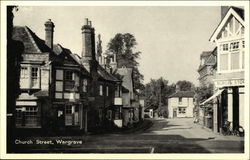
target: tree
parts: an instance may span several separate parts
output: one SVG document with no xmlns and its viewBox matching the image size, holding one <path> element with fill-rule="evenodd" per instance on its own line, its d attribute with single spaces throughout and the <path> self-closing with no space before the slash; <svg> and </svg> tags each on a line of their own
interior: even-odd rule
<svg viewBox="0 0 250 160">
<path fill-rule="evenodd" d="M 114 53 L 116 56 L 117 64 L 118 68 L 125 66 L 126 67 L 133 68 L 133 78 L 134 88 L 142 90 L 144 88 L 143 81 L 144 77 L 140 72 L 138 68 L 139 64 L 137 61 L 137 60 L 140 56 L 141 52 L 137 51 L 135 51 L 135 48 L 137 44 L 135 37 L 132 34 L 128 33 L 123 34 L 119 33 L 117 34 L 116 34 L 114 38 L 112 38 L 108 44 L 106 53 L 107 57 L 107 61 L 108 65 L 110 63 L 110 59 L 114 57 Z"/>
<path fill-rule="evenodd" d="M 180 91 L 190 91 L 194 89 L 194 84 L 191 82 L 184 80 L 180 81 L 179 80 L 176 84 L 179 88 Z"/>
<path fill-rule="evenodd" d="M 196 90 L 196 98 L 198 103 L 199 103 L 206 100 L 207 99 L 213 95 L 213 84 L 208 84 L 210 85 L 198 87 Z"/>
<path fill-rule="evenodd" d="M 175 91 L 175 86 L 174 84 L 168 85 L 168 81 L 161 77 L 162 78 L 156 79 L 151 79 L 151 81 L 145 85 L 145 90 L 144 88 L 143 93 L 145 96 L 145 101 L 146 107 L 149 107 L 155 109 L 153 110 L 157 110 L 159 115 L 167 116 L 167 109 L 168 103 L 167 99 L 169 95 L 173 94 Z"/>
</svg>

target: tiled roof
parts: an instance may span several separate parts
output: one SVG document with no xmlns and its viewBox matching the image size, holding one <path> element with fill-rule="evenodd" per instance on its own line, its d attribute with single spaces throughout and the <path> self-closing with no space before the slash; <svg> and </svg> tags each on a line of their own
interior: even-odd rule
<svg viewBox="0 0 250 160">
<path fill-rule="evenodd" d="M 109 73 L 102 67 L 98 64 L 97 69 L 98 74 L 100 77 L 101 78 L 108 81 L 120 81 L 120 80 L 111 74 Z"/>
<path fill-rule="evenodd" d="M 13 33 L 12 38 L 15 40 L 22 41 L 24 45 L 24 52 L 29 53 L 38 53 L 49 52 L 54 54 L 50 48 L 46 45 L 44 40 L 40 39 L 33 31 L 26 26 L 15 26 L 13 29 Z"/>
<path fill-rule="evenodd" d="M 121 75 L 122 79 L 122 86 L 123 86 L 129 90 L 129 91 L 133 92 L 133 88 L 132 73 L 132 68 L 118 68 L 116 72 L 120 75 Z"/>
<path fill-rule="evenodd" d="M 191 91 L 179 91 L 169 96 L 169 98 L 176 97 L 194 97 L 195 92 Z"/>
<path fill-rule="evenodd" d="M 84 70 L 83 71 L 82 73 L 86 75 L 89 75 L 89 73 L 82 64 L 80 60 L 75 56 L 76 55 L 71 53 L 73 52 L 69 51 L 71 50 L 63 47 L 59 44 L 54 44 L 53 46 L 53 50 L 58 56 L 63 53 L 69 56 L 74 60 L 72 61 L 75 61 L 79 66 L 80 67 Z"/>
</svg>

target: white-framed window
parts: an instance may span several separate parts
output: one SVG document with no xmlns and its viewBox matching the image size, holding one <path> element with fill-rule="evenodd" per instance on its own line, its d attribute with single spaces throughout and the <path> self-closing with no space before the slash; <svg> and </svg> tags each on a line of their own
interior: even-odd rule
<svg viewBox="0 0 250 160">
<path fill-rule="evenodd" d="M 109 96 L 109 88 L 110 87 L 106 86 L 106 96 Z"/>
<path fill-rule="evenodd" d="M 63 97 L 63 89 L 64 91 L 63 85 L 64 87 L 63 83 L 63 80 L 64 74 L 63 70 L 59 69 L 56 69 L 56 75 L 55 90 L 55 98 L 58 99 L 62 99 Z"/>
<path fill-rule="evenodd" d="M 38 107 L 36 106 L 18 106 L 16 109 L 16 126 L 29 127 L 36 127 L 40 126 L 40 116 L 38 114 Z"/>
<path fill-rule="evenodd" d="M 31 67 L 31 86 L 34 87 L 38 87 L 38 75 L 39 75 L 38 71 L 38 67 Z"/>
<path fill-rule="evenodd" d="M 68 126 L 75 126 L 79 125 L 79 106 L 70 105 L 66 105 L 65 108 L 65 125 Z"/>
<path fill-rule="evenodd" d="M 185 114 L 186 112 L 186 108 L 184 107 L 178 107 L 178 113 L 181 114 Z"/>
<path fill-rule="evenodd" d="M 22 66 L 21 69 L 21 73 L 20 77 L 23 78 L 27 78 L 28 76 L 28 67 Z"/>
<path fill-rule="evenodd" d="M 218 61 L 218 71 L 221 72 L 234 71 L 238 71 L 242 69 L 244 69 L 244 40 L 241 41 L 237 40 L 238 41 L 225 42 L 222 44 L 220 44 L 221 49 L 220 49 Z M 229 49 L 228 47 L 229 45 Z"/>
<path fill-rule="evenodd" d="M 103 96 L 103 86 L 101 84 L 99 87 L 99 95 L 102 96 Z"/>
<path fill-rule="evenodd" d="M 87 92 L 87 86 L 88 84 L 87 79 L 83 79 L 83 81 L 82 88 L 83 86 L 82 90 L 83 92 Z"/>
</svg>

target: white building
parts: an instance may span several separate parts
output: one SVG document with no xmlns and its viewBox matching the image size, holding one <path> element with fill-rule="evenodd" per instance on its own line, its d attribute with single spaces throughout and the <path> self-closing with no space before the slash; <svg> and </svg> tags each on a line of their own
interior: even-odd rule
<svg viewBox="0 0 250 160">
<path fill-rule="evenodd" d="M 210 37 L 210 41 L 215 43 L 217 47 L 218 52 L 217 65 L 217 71 L 216 75 L 214 79 L 216 90 L 215 94 L 203 103 L 204 104 L 210 101 L 214 100 L 213 110 L 214 112 L 214 132 L 221 132 L 221 129 L 226 120 L 227 121 L 231 122 L 233 129 L 237 129 L 238 125 L 244 127 L 244 95 L 245 89 L 244 77 L 245 67 L 244 60 L 245 55 L 248 55 L 248 52 L 245 53 L 245 42 L 244 31 L 245 33 L 244 9 L 235 7 L 231 7 L 224 13 L 226 13 L 222 19 L 218 26 Z"/>
<path fill-rule="evenodd" d="M 168 97 L 168 116 L 169 118 L 182 117 L 193 117 L 194 115 L 193 111 L 194 109 L 194 98 L 193 98 L 195 93 L 192 91 L 177 91 L 177 92 L 173 94 Z"/>
</svg>

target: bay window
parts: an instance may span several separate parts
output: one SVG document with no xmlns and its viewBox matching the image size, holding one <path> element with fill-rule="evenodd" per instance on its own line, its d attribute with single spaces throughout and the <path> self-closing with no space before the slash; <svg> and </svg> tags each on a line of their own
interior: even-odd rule
<svg viewBox="0 0 250 160">
<path fill-rule="evenodd" d="M 76 92 L 79 90 L 79 76 L 74 72 L 70 70 L 67 70 L 57 69 L 56 72 L 55 90 L 55 98 L 58 99 L 69 99 L 73 96 L 70 94 L 74 94 L 73 100 L 74 98 L 79 100 L 79 94 L 77 93 L 75 95 L 75 93 Z"/>
<path fill-rule="evenodd" d="M 220 44 L 219 60 L 218 65 L 219 71 L 236 71 L 244 68 L 244 41 L 233 41 L 229 42 L 225 42 L 227 43 Z"/>
<path fill-rule="evenodd" d="M 34 87 L 38 87 L 38 67 L 32 67 L 31 70 L 31 83 L 32 89 Z"/>
</svg>

